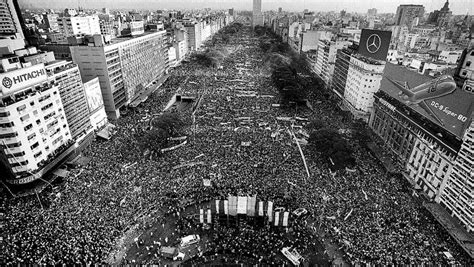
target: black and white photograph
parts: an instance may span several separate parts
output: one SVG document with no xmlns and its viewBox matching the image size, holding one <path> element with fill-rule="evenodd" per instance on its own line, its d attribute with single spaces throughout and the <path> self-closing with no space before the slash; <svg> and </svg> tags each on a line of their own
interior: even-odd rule
<svg viewBox="0 0 474 267">
<path fill-rule="evenodd" d="M 0 0 L 0 266 L 234 266 L 474 266 L 474 0 L 29 0 Z"/>
</svg>

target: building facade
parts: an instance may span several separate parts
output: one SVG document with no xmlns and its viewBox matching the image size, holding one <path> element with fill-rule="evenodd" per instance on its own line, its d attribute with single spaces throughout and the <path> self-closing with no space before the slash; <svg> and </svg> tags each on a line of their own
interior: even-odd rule
<svg viewBox="0 0 474 267">
<path fill-rule="evenodd" d="M 260 0 L 253 0 L 253 4 L 252 23 L 252 27 L 259 26 L 263 26 L 264 24 L 264 17 L 262 13 L 262 1 Z"/>
<path fill-rule="evenodd" d="M 372 59 L 356 54 L 352 54 L 350 61 L 344 93 L 344 103 L 346 108 L 348 108 L 355 117 L 368 121 L 371 110 L 373 106 L 374 98 L 374 93 L 379 90 L 385 66 L 385 62 Z"/>
<path fill-rule="evenodd" d="M 348 46 L 350 47 L 339 49 L 337 50 L 335 63 L 333 79 L 331 84 L 332 90 L 340 99 L 344 99 L 344 94 L 350 63 L 351 56 L 357 51 L 357 47 Z"/>
<path fill-rule="evenodd" d="M 471 122 L 470 127 L 466 130 L 461 148 L 453 165 L 452 173 L 449 178 L 445 186 L 444 193 L 441 197 L 441 204 L 450 212 L 452 216 L 458 219 L 466 228 L 471 233 L 474 229 L 474 210 L 473 203 L 474 187 L 473 189 L 474 181 L 474 122 Z"/>
<path fill-rule="evenodd" d="M 87 82 L 96 77 L 99 78 L 101 88 L 104 101 L 104 105 L 109 119 L 114 120 L 120 116 L 119 109 L 129 103 L 142 91 L 151 83 L 164 75 L 167 62 L 167 48 L 165 42 L 166 31 L 161 31 L 146 34 L 142 36 L 133 38 L 121 38 L 113 39 L 110 44 L 105 45 L 101 36 L 94 36 L 94 44 L 75 46 L 70 47 L 73 60 L 79 67 L 83 82 Z"/>
<path fill-rule="evenodd" d="M 82 37 L 86 35 L 100 34 L 101 30 L 99 21 L 99 17 L 96 15 L 89 16 L 77 16 L 69 17 L 71 16 L 59 17 L 58 20 L 59 31 L 65 39 L 72 36 L 77 37 Z"/>
<path fill-rule="evenodd" d="M 400 5 L 397 9 L 396 15 L 395 18 L 395 24 L 398 25 L 405 25 L 409 27 L 411 30 L 412 26 L 417 26 L 417 25 L 416 21 L 422 18 L 423 18 L 424 12 L 424 6 L 422 5 Z"/>
<path fill-rule="evenodd" d="M 0 12 L 1 16 L 0 25 L 0 33 L 4 38 L 0 39 L 0 55 L 3 55 L 13 53 L 15 50 L 24 48 L 25 44 L 25 37 L 23 33 L 19 16 L 20 11 L 15 8 L 15 2 L 18 0 L 2 0 L 0 3 Z"/>
<path fill-rule="evenodd" d="M 60 94 L 58 84 L 53 80 L 49 80 L 44 65 L 40 64 L 6 73 L 0 74 L 0 79 L 4 82 L 2 86 L 0 105 L 0 156 L 2 164 L 2 175 L 5 174 L 6 182 L 13 184 L 25 184 L 40 178 L 75 149 L 75 144 L 72 138 Z"/>
<path fill-rule="evenodd" d="M 57 62 L 53 62 L 45 67 L 50 78 L 55 80 L 59 87 L 60 96 L 63 103 L 66 117 L 73 140 L 79 142 L 87 136 L 92 133 L 92 127 L 89 118 L 89 110 L 87 106 L 86 98 L 80 73 L 77 65 L 66 61 L 61 61 Z"/>
</svg>

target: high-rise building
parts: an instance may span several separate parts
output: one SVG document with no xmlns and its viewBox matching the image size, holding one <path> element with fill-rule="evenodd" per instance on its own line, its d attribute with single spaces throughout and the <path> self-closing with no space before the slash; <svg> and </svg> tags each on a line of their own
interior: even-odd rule
<svg viewBox="0 0 474 267">
<path fill-rule="evenodd" d="M 0 156 L 2 164 L 2 175 L 6 182 L 13 184 L 25 184 L 40 178 L 71 153 L 76 147 L 71 135 L 59 89 L 59 85 L 53 80 L 49 80 L 44 64 L 40 64 L 0 74 L 0 80 L 2 80 L 0 95 Z"/>
<path fill-rule="evenodd" d="M 406 25 L 411 29 L 412 26 L 417 26 L 418 23 L 414 23 L 419 19 L 423 18 L 424 12 L 424 6 L 422 5 L 400 5 L 397 9 L 396 15 L 395 18 L 395 24 L 398 25 Z"/>
<path fill-rule="evenodd" d="M 253 0 L 253 10 L 252 25 L 253 27 L 258 26 L 263 26 L 264 24 L 264 20 L 262 12 L 261 13 L 262 7 L 262 1 L 260 0 Z"/>
<path fill-rule="evenodd" d="M 353 45 L 337 50 L 334 71 L 334 73 L 331 85 L 333 91 L 340 99 L 344 99 L 344 94 L 350 63 L 351 56 L 357 51 L 357 46 Z"/>
<path fill-rule="evenodd" d="M 193 51 L 197 50 L 201 47 L 202 43 L 201 33 L 202 29 L 201 26 L 201 22 L 192 21 L 188 21 L 183 23 L 187 33 L 188 37 L 188 47 L 189 51 Z"/>
<path fill-rule="evenodd" d="M 89 117 L 89 111 L 87 105 L 84 89 L 79 69 L 77 65 L 66 61 L 56 61 L 46 65 L 46 70 L 51 79 L 54 79 L 58 85 L 61 99 L 63 104 L 66 117 L 73 140 L 80 142 L 81 141 L 93 132 Z"/>
<path fill-rule="evenodd" d="M 18 12 L 21 12 L 14 5 L 18 6 L 17 0 L 2 0 L 0 3 L 0 13 L 2 18 L 0 21 L 0 34 L 3 36 L 0 40 L 0 56 L 7 54 L 12 54 L 15 50 L 24 48 L 25 44 L 25 37 L 23 32 L 21 23 Z"/>
<path fill-rule="evenodd" d="M 373 59 L 357 54 L 351 55 L 344 94 L 344 100 L 345 107 L 349 109 L 354 116 L 354 117 L 368 121 L 373 106 L 374 98 L 374 93 L 379 90 L 385 66 L 385 62 Z"/>
<path fill-rule="evenodd" d="M 109 119 L 113 120 L 117 119 L 120 115 L 119 109 L 132 101 L 150 84 L 164 75 L 167 62 L 167 48 L 165 42 L 166 30 L 157 32 L 145 33 L 143 36 L 112 39 L 109 43 L 105 44 L 104 39 L 101 35 L 96 35 L 89 37 L 87 41 L 82 45 L 70 47 L 73 60 L 79 67 L 83 82 L 87 82 L 98 76 L 99 78 L 105 109 Z"/>
<path fill-rule="evenodd" d="M 86 35 L 100 34 L 101 30 L 98 15 L 91 15 L 89 16 L 66 16 L 58 18 L 59 31 L 65 39 L 69 37 L 82 37 Z"/>
<path fill-rule="evenodd" d="M 436 10 L 430 13 L 429 17 L 428 18 L 428 23 L 436 25 L 442 27 L 446 26 L 450 19 L 452 15 L 452 11 L 450 11 L 449 6 L 449 1 L 447 0 L 444 5 L 440 10 Z"/>
</svg>

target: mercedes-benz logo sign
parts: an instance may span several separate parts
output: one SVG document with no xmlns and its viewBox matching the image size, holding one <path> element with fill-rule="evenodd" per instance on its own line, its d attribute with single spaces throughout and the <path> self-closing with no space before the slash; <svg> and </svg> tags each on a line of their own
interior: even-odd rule
<svg viewBox="0 0 474 267">
<path fill-rule="evenodd" d="M 367 51 L 373 54 L 374 53 L 375 53 L 380 49 L 381 45 L 381 40 L 380 36 L 376 34 L 371 34 L 367 40 L 366 45 Z"/>
<path fill-rule="evenodd" d="M 11 80 L 9 77 L 4 77 L 2 81 L 2 85 L 6 88 L 10 88 L 13 84 L 12 78 Z"/>
</svg>

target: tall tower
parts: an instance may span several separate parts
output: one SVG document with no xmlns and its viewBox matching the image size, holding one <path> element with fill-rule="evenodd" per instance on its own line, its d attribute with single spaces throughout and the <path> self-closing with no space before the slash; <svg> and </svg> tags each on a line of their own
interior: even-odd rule
<svg viewBox="0 0 474 267">
<path fill-rule="evenodd" d="M 262 5 L 261 0 L 253 0 L 253 14 L 252 23 L 252 27 L 259 26 L 263 26 L 263 16 L 261 11 L 261 7 Z"/>
</svg>

